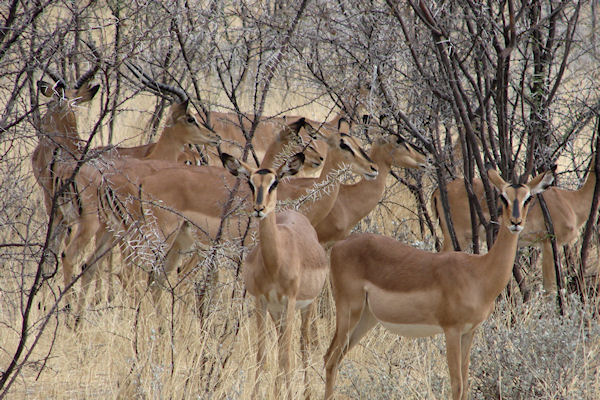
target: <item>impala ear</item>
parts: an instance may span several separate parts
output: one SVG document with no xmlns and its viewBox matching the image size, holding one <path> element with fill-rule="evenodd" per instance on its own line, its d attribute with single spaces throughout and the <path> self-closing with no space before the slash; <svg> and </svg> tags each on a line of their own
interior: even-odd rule
<svg viewBox="0 0 600 400">
<path fill-rule="evenodd" d="M 301 169 L 304 163 L 305 159 L 305 155 L 302 153 L 297 153 L 291 157 L 282 165 L 278 169 L 276 173 L 277 177 L 279 180 L 286 176 L 292 176 L 297 174 Z"/>
<path fill-rule="evenodd" d="M 40 91 L 44 96 L 48 97 L 52 97 L 60 92 L 60 97 L 64 97 L 65 87 L 64 83 L 60 81 L 53 85 L 46 82 L 41 79 L 38 83 L 38 87 Z"/>
<path fill-rule="evenodd" d="M 220 153 L 219 156 L 223 165 L 232 175 L 236 176 L 240 175 L 244 176 L 249 177 L 253 171 L 248 165 L 240 161 L 231 155 L 227 153 Z"/>
<path fill-rule="evenodd" d="M 348 134 L 350 130 L 350 125 L 347 119 L 346 119 L 342 117 L 342 118 L 339 119 L 337 129 L 338 127 L 338 131 Z"/>
<path fill-rule="evenodd" d="M 507 185 L 508 185 L 506 181 L 504 181 L 495 168 L 491 165 L 487 165 L 487 171 L 488 177 L 493 184 L 497 187 L 500 192 L 502 192 Z"/>
<path fill-rule="evenodd" d="M 293 132 L 297 134 L 298 134 L 301 128 L 307 124 L 304 117 L 301 117 L 296 121 L 292 123 L 288 124 L 288 128 Z"/>
<path fill-rule="evenodd" d="M 531 195 L 535 195 L 541 193 L 546 190 L 550 186 L 551 186 L 554 181 L 554 172 L 556 168 L 555 164 L 551 169 L 533 178 L 530 182 L 525 185 L 530 188 Z"/>
<path fill-rule="evenodd" d="M 304 127 L 306 131 L 312 139 L 324 138 L 325 136 L 320 131 L 315 129 L 308 121 L 304 120 Z"/>
<path fill-rule="evenodd" d="M 174 103 L 171 107 L 171 115 L 173 119 L 173 120 L 177 120 L 180 117 L 186 115 L 189 103 L 189 100 L 186 100 L 182 102 Z"/>
<path fill-rule="evenodd" d="M 53 85 L 49 84 L 49 83 L 42 80 L 41 80 L 39 81 L 38 82 L 38 87 L 40 91 L 44 96 L 48 97 L 52 97 L 54 93 L 53 89 Z"/>
<path fill-rule="evenodd" d="M 82 87 L 77 90 L 78 103 L 81 103 L 90 101 L 94 98 L 98 91 L 101 85 L 97 85 L 91 86 L 85 83 Z"/>
</svg>

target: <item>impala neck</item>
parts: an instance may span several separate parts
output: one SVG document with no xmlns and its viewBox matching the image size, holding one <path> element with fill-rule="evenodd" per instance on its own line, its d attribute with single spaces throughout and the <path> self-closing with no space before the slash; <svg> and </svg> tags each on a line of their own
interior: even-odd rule
<svg viewBox="0 0 600 400">
<path fill-rule="evenodd" d="M 69 107 L 58 105 L 54 105 L 43 118 L 41 122 L 41 130 L 51 138 L 51 142 L 55 142 L 60 146 L 72 151 L 77 151 L 78 147 L 78 142 L 81 140 L 78 134 L 76 117 L 74 113 Z"/>
<path fill-rule="evenodd" d="M 343 196 L 342 200 L 345 206 L 353 210 L 352 214 L 359 220 L 369 213 L 375 207 L 382 197 L 385 190 L 387 177 L 391 169 L 391 161 L 387 153 L 386 146 L 379 146 L 375 145 L 372 149 L 370 155 L 373 160 L 378 166 L 379 172 L 376 178 L 372 180 L 362 179 L 357 183 L 349 185 L 344 185 Z M 353 226 L 359 221 L 353 221 Z"/>
<path fill-rule="evenodd" d="M 580 226 L 588 219 L 596 183 L 595 163 L 592 162 L 584 185 L 578 191 L 569 192 L 571 197 L 569 204 L 573 207 L 577 217 L 577 225 Z M 595 158 L 595 154 L 591 156 Z"/>
<path fill-rule="evenodd" d="M 278 155 L 282 154 L 293 141 L 292 135 L 284 135 L 284 138 L 280 133 L 275 139 L 269 146 L 266 151 L 261 162 L 261 168 L 270 168 L 274 167 L 274 163 Z"/>
<path fill-rule="evenodd" d="M 339 192 L 340 182 L 337 180 L 329 184 L 328 190 L 320 194 L 320 196 L 314 201 L 310 202 L 306 208 L 301 211 L 309 220 L 312 226 L 316 226 L 329 214 L 335 203 Z M 320 184 L 326 182 L 329 175 L 339 169 L 343 166 L 343 159 L 341 153 L 342 150 L 335 149 L 329 151 L 322 169 L 320 176 L 315 180 L 315 184 Z"/>
<path fill-rule="evenodd" d="M 272 277 L 276 277 L 278 274 L 281 262 L 280 263 L 279 245 L 280 241 L 275 212 L 271 212 L 263 218 L 259 220 L 259 244 L 263 262 L 266 270 Z"/>
<path fill-rule="evenodd" d="M 183 150 L 185 143 L 182 142 L 176 139 L 176 128 L 170 126 L 166 126 L 155 145 L 145 159 L 150 160 L 163 160 L 176 162 L 178 156 Z"/>
<path fill-rule="evenodd" d="M 477 271 L 483 283 L 482 288 L 484 295 L 492 302 L 499 295 L 509 282 L 512 273 L 512 269 L 516 255 L 519 234 L 511 232 L 506 225 L 502 222 L 496 241 L 488 253 L 482 256 L 473 256 L 476 257 L 481 257 L 481 266 Z"/>
</svg>

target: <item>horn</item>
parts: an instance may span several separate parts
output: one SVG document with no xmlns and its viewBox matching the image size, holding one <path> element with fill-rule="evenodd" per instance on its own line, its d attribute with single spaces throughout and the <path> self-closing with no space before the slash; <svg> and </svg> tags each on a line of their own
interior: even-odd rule
<svg viewBox="0 0 600 400">
<path fill-rule="evenodd" d="M 100 61 L 101 57 L 98 51 L 93 42 L 89 43 L 85 41 L 84 42 L 90 49 L 94 57 L 93 66 L 79 78 L 74 87 L 74 89 L 78 89 L 82 87 L 86 83 L 93 78 L 96 73 L 100 67 Z"/>
<path fill-rule="evenodd" d="M 180 102 L 184 102 L 190 98 L 188 96 L 183 89 L 176 87 L 171 86 L 158 82 L 147 74 L 141 68 L 130 62 L 124 61 L 126 66 L 151 92 L 160 96 L 164 96 L 162 92 L 167 92 L 177 97 Z"/>
<path fill-rule="evenodd" d="M 57 85 L 58 86 L 62 86 L 60 87 L 66 88 L 66 84 L 64 79 L 54 70 L 47 66 L 44 71 L 44 72 L 54 80 Z"/>
</svg>

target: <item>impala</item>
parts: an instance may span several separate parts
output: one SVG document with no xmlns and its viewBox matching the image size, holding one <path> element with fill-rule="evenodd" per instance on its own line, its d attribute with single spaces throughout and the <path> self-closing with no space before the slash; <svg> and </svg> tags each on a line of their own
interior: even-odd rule
<svg viewBox="0 0 600 400">
<path fill-rule="evenodd" d="M 386 328 L 402 336 L 423 337 L 444 333 L 446 341 L 446 354 L 453 400 L 468 399 L 468 374 L 471 343 L 475 330 L 492 312 L 496 298 L 506 286 L 510 277 L 516 253 L 519 233 L 523 230 L 530 202 L 534 196 L 547 188 L 554 180 L 550 170 L 525 184 L 507 184 L 493 168 L 487 171 L 491 182 L 498 188 L 503 205 L 499 237 L 486 255 L 473 255 L 461 252 L 431 253 L 408 246 L 388 237 L 372 234 L 358 234 L 336 244 L 331 251 L 331 278 L 336 309 L 336 331 L 325 357 L 326 379 L 325 399 L 332 399 L 338 366 L 344 355 L 371 329 L 379 322 Z"/>
<path fill-rule="evenodd" d="M 315 227 L 320 241 L 326 248 L 331 246 L 334 242 L 344 239 L 348 236 L 352 228 L 374 208 L 381 199 L 385 190 L 386 179 L 393 166 L 408 168 L 424 168 L 427 164 L 427 158 L 414 149 L 411 145 L 399 136 L 384 138 L 379 138 L 373 146 L 370 152 L 370 156 L 377 164 L 379 172 L 377 178 L 373 180 L 362 180 L 357 183 L 349 185 L 341 185 L 337 199 L 333 207 L 324 219 Z"/>
<path fill-rule="evenodd" d="M 232 174 L 245 176 L 252 191 L 252 215 L 259 218 L 258 231 L 258 244 L 247 256 L 242 266 L 242 275 L 247 291 L 255 297 L 255 307 L 258 339 L 257 365 L 253 398 L 258 395 L 258 378 L 264 367 L 265 357 L 265 320 L 267 309 L 277 327 L 279 352 L 278 358 L 279 369 L 284 372 L 276 377 L 276 393 L 286 393 L 286 398 L 292 398 L 290 380 L 291 340 L 295 310 L 300 309 L 302 313 L 301 338 L 301 350 L 305 371 L 310 352 L 311 334 L 310 323 L 313 301 L 319 294 L 325 281 L 328 269 L 328 265 L 325 251 L 320 245 L 315 231 L 309 220 L 303 215 L 293 210 L 275 212 L 277 197 L 277 187 L 282 178 L 296 174 L 304 161 L 304 156 L 300 153 L 291 158 L 277 169 L 263 168 L 256 169 L 226 154 L 222 155 L 223 163 Z M 307 376 L 305 372 L 305 390 L 308 399 L 308 387 Z"/>
<path fill-rule="evenodd" d="M 590 210 L 596 179 L 594 155 L 588 171 L 588 176 L 580 189 L 574 191 L 552 187 L 543 194 L 553 223 L 557 245 L 567 244 L 576 238 L 580 229 L 587 220 Z M 556 281 L 550 236 L 546 228 L 542 210 L 536 198 L 529 209 L 528 218 L 529 222 L 520 237 L 519 245 L 542 245 L 542 270 L 544 290 L 549 293 L 556 290 Z M 457 179 L 447 185 L 449 208 L 457 239 L 461 249 L 465 249 L 472 240 L 472 233 L 469 203 L 463 179 Z M 438 189 L 432 196 L 432 207 L 438 218 L 443 237 L 443 251 L 449 251 L 453 249 L 447 225 L 445 220 Z M 473 179 L 473 190 L 481 205 L 485 217 L 489 220 L 489 213 L 482 183 L 480 179 Z"/>
<path fill-rule="evenodd" d="M 167 243 L 166 250 L 161 254 L 168 254 L 170 245 L 186 250 L 186 246 L 177 244 L 175 238 L 190 242 L 182 229 L 182 216 L 189 220 L 195 232 L 195 241 L 209 246 L 222 228 L 222 240 L 239 240 L 247 226 L 246 217 L 235 212 L 239 204 L 249 193 L 246 188 L 240 188 L 237 199 L 226 214 L 224 209 L 236 180 L 222 168 L 203 166 L 199 167 L 165 167 L 136 181 L 130 171 L 126 174 L 117 173 L 106 178 L 100 194 L 101 204 L 100 210 L 106 223 L 112 227 L 101 238 L 97 238 L 95 251 L 87 260 L 93 260 L 112 246 L 113 240 L 122 241 L 123 237 L 115 237 L 112 232 L 122 232 L 126 236 L 130 231 L 143 238 L 157 234 Z M 376 178 L 378 169 L 362 149 L 358 140 L 344 133 L 335 132 L 322 138 L 328 143 L 329 150 L 319 179 L 311 180 L 318 183 L 327 182 L 330 173 L 347 164 L 368 179 Z M 330 191 L 312 202 L 307 202 L 302 209 L 312 223 L 321 214 L 326 215 L 334 204 L 340 184 L 332 181 Z M 286 198 L 295 198 L 307 194 L 304 188 L 296 189 L 293 181 L 282 182 L 278 189 L 278 195 L 281 199 L 282 191 L 287 191 Z M 167 274 L 177 266 L 173 263 L 165 263 L 165 267 L 155 277 L 159 285 L 165 279 Z M 90 274 L 86 273 L 81 278 L 84 292 L 89 284 Z M 152 214 L 153 225 L 146 226 L 143 219 Z M 81 297 L 78 309 L 82 311 L 83 305 Z M 313 129 L 304 122 L 306 129 Z M 178 260 L 175 256 L 168 259 Z M 290 125 L 299 129 L 299 125 Z M 89 261 L 83 265 L 90 265 Z"/>
<path fill-rule="evenodd" d="M 204 145 L 217 146 L 221 140 L 220 136 L 199 123 L 197 116 L 189 108 L 189 98 L 185 91 L 181 88 L 160 83 L 144 72 L 141 68 L 130 63 L 124 63 L 128 68 L 140 81 L 147 90 L 160 96 L 170 98 L 173 103 L 164 128 L 157 142 L 133 147 L 116 147 L 108 146 L 95 149 L 109 152 L 109 156 L 124 156 L 141 159 L 176 161 L 187 145 Z"/>
<path fill-rule="evenodd" d="M 188 143 L 217 145 L 220 137 L 199 125 L 193 115 L 188 112 L 188 101 L 172 104 L 163 132 L 150 154 L 143 158 L 144 162 L 131 159 L 107 159 L 108 170 L 115 169 L 122 173 L 132 170 L 137 177 L 156 172 L 161 164 L 153 164 L 149 161 L 165 160 L 175 162 Z M 71 283 L 74 266 L 84 254 L 85 249 L 95 236 L 102 236 L 102 230 L 98 220 L 97 205 L 97 197 L 94 191 L 97 181 L 86 167 L 87 175 L 76 176 L 72 191 L 67 194 L 72 199 L 61 203 L 60 210 L 67 220 L 72 224 L 73 230 L 70 240 L 61 255 L 63 266 L 63 275 L 65 287 Z M 56 176 L 62 179 L 70 177 L 74 167 L 73 163 L 62 163 L 56 167 Z"/>
<path fill-rule="evenodd" d="M 211 112 L 210 117 L 211 127 L 222 136 L 223 140 L 221 150 L 230 154 L 237 158 L 241 158 L 246 141 L 244 131 L 249 132 L 252 126 L 252 115 L 243 114 L 241 118 L 235 113 Z M 289 121 L 297 120 L 301 117 L 287 116 L 289 117 L 265 117 L 256 126 L 252 143 L 253 149 L 257 159 L 260 163 L 267 156 L 269 147 L 271 147 L 276 136 Z M 318 126 L 320 130 L 328 134 L 339 130 L 339 124 L 343 118 L 340 113 L 333 120 L 323 123 L 307 120 L 310 125 L 314 127 Z M 303 169 L 299 172 L 299 176 L 311 176 L 318 175 L 319 166 L 314 166 L 309 163 L 304 165 Z M 207 149 L 206 153 L 209 165 L 220 166 L 221 161 L 217 152 L 213 149 Z M 324 156 L 327 150 L 327 144 L 320 140 L 315 140 L 312 144 L 317 152 Z M 302 141 L 310 141 L 310 136 L 303 136 Z M 256 165 L 254 158 L 252 158 L 252 164 Z"/>
<path fill-rule="evenodd" d="M 79 78 L 72 89 L 68 88 L 63 79 L 54 73 L 49 73 L 57 83 L 52 85 L 44 81 L 38 81 L 38 87 L 41 94 L 51 99 L 46 114 L 42 117 L 39 131 L 37 133 L 39 141 L 32 154 L 32 170 L 36 180 L 42 189 L 45 207 L 49 216 L 51 212 L 52 201 L 55 191 L 59 189 L 55 180 L 54 171 L 59 162 L 75 160 L 80 154 L 80 145 L 85 143 L 79 136 L 76 117 L 75 113 L 79 105 L 92 100 L 98 91 L 99 85 L 91 86 L 88 82 L 99 68 L 97 64 Z M 55 231 L 50 246 L 50 250 L 54 255 L 58 254 L 66 231 L 66 223 L 59 209 L 55 215 L 54 224 L 49 228 Z M 46 261 L 43 265 L 45 276 L 53 272 L 48 270 L 48 264 Z"/>
</svg>

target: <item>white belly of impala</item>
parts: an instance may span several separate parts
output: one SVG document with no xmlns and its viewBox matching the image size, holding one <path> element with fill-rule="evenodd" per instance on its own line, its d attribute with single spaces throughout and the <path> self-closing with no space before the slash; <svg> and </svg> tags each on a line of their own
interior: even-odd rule
<svg viewBox="0 0 600 400">
<path fill-rule="evenodd" d="M 287 296 L 282 297 L 280 298 L 275 290 L 272 290 L 266 294 L 265 298 L 267 302 L 267 307 L 270 312 L 275 313 L 280 313 L 284 311 L 286 303 Z M 296 300 L 295 308 L 296 310 L 305 308 L 312 303 L 313 299 L 309 299 L 307 300 Z"/>
<path fill-rule="evenodd" d="M 381 321 L 379 322 L 388 330 L 392 332 L 401 336 L 416 338 L 420 337 L 424 337 L 433 336 L 444 332 L 441 327 L 437 325 L 413 324 L 399 324 Z"/>
</svg>

